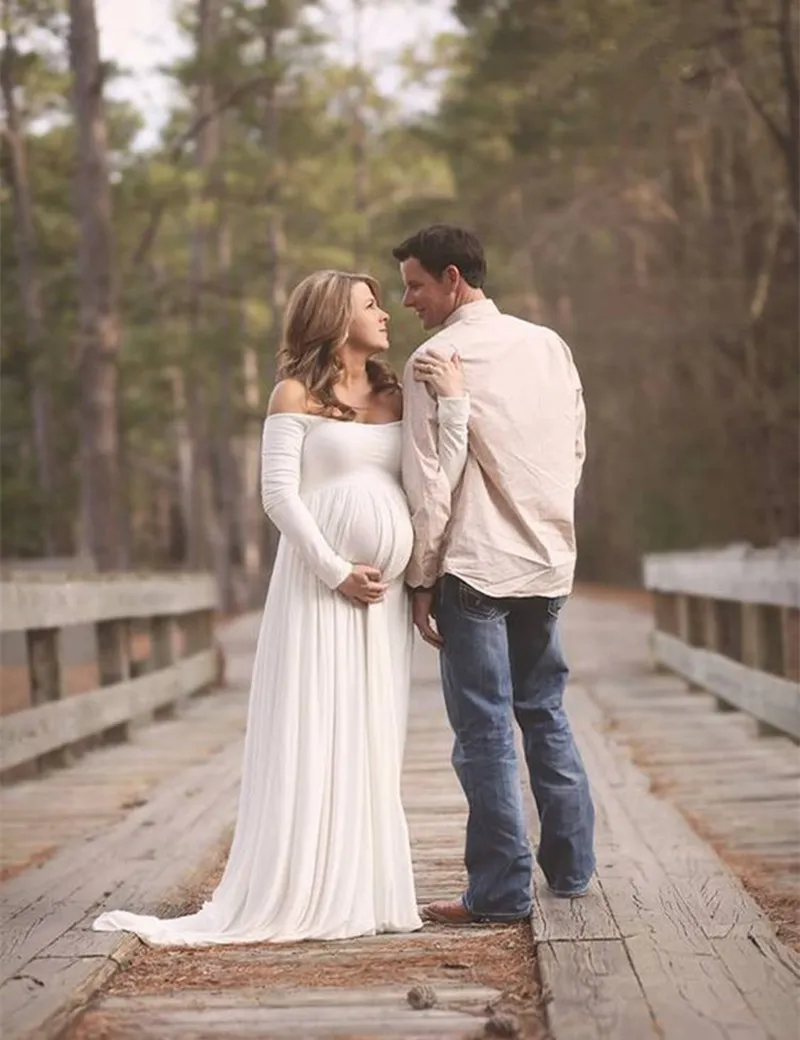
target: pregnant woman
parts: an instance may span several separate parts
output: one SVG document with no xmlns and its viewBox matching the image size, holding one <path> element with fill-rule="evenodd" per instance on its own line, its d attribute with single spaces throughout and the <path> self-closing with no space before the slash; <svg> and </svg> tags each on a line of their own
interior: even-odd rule
<svg viewBox="0 0 800 1040">
<path fill-rule="evenodd" d="M 287 311 L 277 384 L 264 427 L 262 484 L 263 506 L 282 534 L 265 608 L 252 677 L 239 808 L 232 846 L 223 878 L 209 901 L 194 915 L 165 919 L 114 910 L 95 920 L 96 930 L 129 930 L 156 946 L 344 938 L 386 931 L 411 931 L 422 927 L 416 905 L 407 828 L 400 797 L 400 779 L 409 690 L 412 628 L 403 575 L 412 547 L 412 526 L 400 479 L 402 398 L 396 377 L 380 355 L 388 349 L 387 314 L 380 308 L 378 284 L 369 277 L 325 270 L 309 277 L 294 290 Z M 466 461 L 468 407 L 458 360 L 433 360 L 429 386 L 438 395 L 439 463 L 454 487 Z"/>
</svg>

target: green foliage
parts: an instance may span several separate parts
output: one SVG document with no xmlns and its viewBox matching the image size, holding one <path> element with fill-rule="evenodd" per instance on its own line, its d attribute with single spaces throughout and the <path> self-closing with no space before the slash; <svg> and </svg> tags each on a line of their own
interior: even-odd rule
<svg viewBox="0 0 800 1040">
<path fill-rule="evenodd" d="M 590 455 L 579 503 L 585 575 L 636 579 L 641 550 L 749 538 L 763 540 L 796 532 L 796 319 L 796 212 L 791 181 L 792 104 L 775 4 L 754 0 L 689 5 L 669 0 L 456 0 L 463 31 L 424 42 L 400 58 L 405 82 L 395 98 L 383 95 L 367 71 L 332 57 L 319 30 L 316 0 L 221 0 L 219 33 L 210 60 L 193 55 L 172 70 L 179 97 L 157 147 L 146 153 L 132 147 L 142 116 L 127 105 L 108 105 L 118 292 L 125 337 L 121 361 L 122 415 L 134 540 L 142 564 L 164 555 L 147 534 L 157 495 L 175 505 L 178 467 L 175 429 L 186 416 L 174 389 L 176 372 L 199 380 L 215 458 L 236 451 L 252 413 L 246 401 L 244 354 L 256 348 L 260 415 L 271 385 L 284 295 L 303 275 L 319 267 L 365 268 L 381 279 L 392 320 L 392 360 L 399 368 L 422 334 L 403 308 L 391 247 L 417 226 L 439 219 L 475 226 L 488 246 L 491 293 L 508 309 L 552 325 L 572 344 L 587 387 Z M 76 329 L 76 232 L 73 202 L 74 138 L 66 103 L 69 83 L 62 3 L 17 4 L 18 96 L 26 132 L 47 332 L 47 380 L 53 392 L 63 490 L 57 506 L 74 526 L 78 399 L 73 351 Z M 40 551 L 32 517 L 40 510 L 32 460 L 26 348 L 8 191 L 4 187 L 0 209 L 2 298 L 3 552 L 10 555 Z M 218 157 L 205 172 L 198 168 L 194 102 L 202 77 L 209 77 L 220 112 Z M 411 120 L 400 101 L 409 84 L 440 83 L 438 110 Z M 192 282 L 198 235 L 205 255 L 199 316 Z M 198 4 L 185 0 L 178 16 L 187 36 L 196 32 Z"/>
</svg>

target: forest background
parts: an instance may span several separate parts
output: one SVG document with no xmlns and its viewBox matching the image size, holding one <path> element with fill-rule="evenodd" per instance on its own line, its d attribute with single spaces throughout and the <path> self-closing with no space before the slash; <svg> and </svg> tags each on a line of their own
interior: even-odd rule
<svg viewBox="0 0 800 1040">
<path fill-rule="evenodd" d="M 442 220 L 471 226 L 487 245 L 490 293 L 502 308 L 556 328 L 572 347 L 586 390 L 589 454 L 578 502 L 581 579 L 635 585 L 643 552 L 744 542 L 762 545 L 798 535 L 798 201 L 800 193 L 800 104 L 797 0 L 430 0 L 183 0 L 168 9 L 178 53 L 160 70 L 163 110 L 156 113 L 149 85 L 104 53 L 95 0 L 6 0 L 0 68 L 4 113 L 0 226 L 0 295 L 2 300 L 0 485 L 3 559 L 85 556 L 102 569 L 213 569 L 227 610 L 242 608 L 261 596 L 276 536 L 264 519 L 259 496 L 260 437 L 287 294 L 302 276 L 321 266 L 370 271 L 380 278 L 392 319 L 392 360 L 399 368 L 421 337 L 415 318 L 404 311 L 392 246 L 423 224 Z"/>
</svg>

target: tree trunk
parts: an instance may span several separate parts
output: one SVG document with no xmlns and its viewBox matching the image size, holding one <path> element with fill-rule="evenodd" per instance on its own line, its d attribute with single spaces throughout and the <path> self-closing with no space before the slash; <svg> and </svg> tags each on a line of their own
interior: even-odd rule
<svg viewBox="0 0 800 1040">
<path fill-rule="evenodd" d="M 118 355 L 121 337 L 115 298 L 110 191 L 107 158 L 107 139 L 103 100 L 103 69 L 100 61 L 94 0 L 70 0 L 70 57 L 73 76 L 72 96 L 78 139 L 77 199 L 79 226 L 78 258 L 80 315 L 79 370 L 81 393 L 81 492 L 88 529 L 88 543 L 99 570 L 120 568 L 122 555 L 118 428 Z"/>
<path fill-rule="evenodd" d="M 179 550 L 178 556 L 182 561 L 191 565 L 192 559 L 190 545 L 193 528 L 192 517 L 192 473 L 194 462 L 194 454 L 189 425 L 185 375 L 182 369 L 176 365 L 170 373 L 173 403 L 173 432 L 178 475 L 178 513 L 180 517 L 180 538 L 173 537 L 173 549 Z"/>
<path fill-rule="evenodd" d="M 269 206 L 267 229 L 268 304 L 270 311 L 270 352 L 274 359 L 280 346 L 284 310 L 287 302 L 287 291 L 285 261 L 286 245 L 282 211 L 280 155 L 280 107 L 278 93 L 280 73 L 277 57 L 277 41 L 280 30 L 286 27 L 285 13 L 278 5 L 266 20 L 264 35 L 264 59 L 268 77 L 268 84 L 265 94 L 265 148 L 272 161 L 272 178 L 266 201 Z M 277 530 L 269 519 L 264 520 L 262 511 L 260 530 L 260 562 L 261 572 L 258 589 L 259 594 L 272 569 L 279 538 Z M 254 499 L 249 511 L 254 517 L 257 510 L 261 511 L 259 483 L 249 489 Z M 259 437 L 258 453 L 260 457 L 260 423 L 258 431 L 251 429 L 251 438 Z"/>
<path fill-rule="evenodd" d="M 258 353 L 250 338 L 243 316 L 244 333 L 243 378 L 245 411 L 246 415 L 240 488 L 242 497 L 243 535 L 243 561 L 248 600 L 248 606 L 253 606 L 256 598 L 264 592 L 262 557 L 262 544 L 265 519 L 260 497 L 261 413 L 261 400 Z"/>
<path fill-rule="evenodd" d="M 798 74 L 797 46 L 798 32 L 798 18 L 797 5 L 791 0 L 780 0 L 780 13 L 778 30 L 787 116 L 787 146 L 784 150 L 786 160 L 789 185 L 790 203 L 794 208 L 796 219 L 800 214 L 800 78 Z"/>
<path fill-rule="evenodd" d="M 40 280 L 36 259 L 36 237 L 26 151 L 23 130 L 14 98 L 14 64 L 16 53 L 7 8 L 5 19 L 6 42 L 0 66 L 0 78 L 6 114 L 5 135 L 8 147 L 11 187 L 13 201 L 15 242 L 28 360 L 27 376 L 30 387 L 33 436 L 39 497 L 41 509 L 40 523 L 44 553 L 54 555 L 58 548 L 56 515 L 55 476 L 52 443 L 50 393 L 44 374 L 44 323 Z"/>
<path fill-rule="evenodd" d="M 212 488 L 208 396 L 198 359 L 202 359 L 206 327 L 204 322 L 203 287 L 208 277 L 211 229 L 207 214 L 201 206 L 192 229 L 187 361 L 185 379 L 186 410 L 191 458 L 187 464 L 190 503 L 187 517 L 188 563 L 192 569 L 205 569 L 212 566 L 220 580 L 224 577 L 223 540 Z M 201 181 L 199 202 L 207 201 L 212 170 L 219 156 L 219 124 L 213 116 L 215 92 L 213 78 L 209 67 L 219 35 L 220 13 L 219 0 L 199 0 L 198 57 L 201 65 L 196 108 L 198 120 L 206 120 L 197 138 L 195 158 Z"/>
<path fill-rule="evenodd" d="M 235 288 L 232 277 L 232 252 L 231 235 L 225 203 L 223 198 L 217 233 L 217 270 L 224 311 L 221 323 L 225 336 L 224 349 L 218 349 L 217 422 L 215 456 L 219 490 L 218 494 L 221 544 L 218 561 L 218 576 L 222 609 L 231 614 L 239 606 L 233 570 L 233 559 L 237 557 L 240 543 L 239 533 L 237 460 L 233 448 L 233 418 L 232 409 L 235 390 L 231 360 L 232 347 L 241 341 L 240 330 L 233 318 L 234 313 L 238 316 L 241 310 L 235 306 Z"/>
<path fill-rule="evenodd" d="M 287 299 L 286 275 L 284 265 L 285 241 L 281 212 L 282 202 L 280 187 L 281 175 L 278 162 L 280 149 L 280 108 L 278 96 L 279 73 L 276 55 L 277 38 L 280 26 L 269 23 L 265 29 L 264 44 L 265 65 L 268 71 L 268 84 L 265 94 L 265 146 L 272 163 L 272 176 L 267 198 L 270 210 L 267 231 L 267 248 L 269 287 L 268 297 L 270 310 L 272 347 L 277 351 L 281 333 L 283 314 Z"/>
<path fill-rule="evenodd" d="M 367 252 L 369 236 L 369 216 L 367 210 L 368 178 L 367 135 L 364 112 L 365 102 L 365 75 L 363 57 L 363 24 L 364 0 L 353 0 L 354 32 L 354 94 L 352 132 L 353 136 L 354 186 L 354 209 L 357 223 L 354 247 L 354 264 L 357 270 L 361 269 Z"/>
</svg>

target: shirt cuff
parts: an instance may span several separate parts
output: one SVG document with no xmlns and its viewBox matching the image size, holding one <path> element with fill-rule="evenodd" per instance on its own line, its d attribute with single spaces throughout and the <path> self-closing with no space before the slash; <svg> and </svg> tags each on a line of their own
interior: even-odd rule
<svg viewBox="0 0 800 1040">
<path fill-rule="evenodd" d="M 457 425 L 466 424 L 470 414 L 470 400 L 468 395 L 456 397 L 438 397 L 437 416 L 440 423 Z"/>
</svg>

